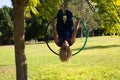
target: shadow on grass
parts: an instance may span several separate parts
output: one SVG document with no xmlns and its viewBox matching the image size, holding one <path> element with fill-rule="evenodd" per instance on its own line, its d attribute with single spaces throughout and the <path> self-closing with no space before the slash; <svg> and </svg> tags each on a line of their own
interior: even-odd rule
<svg viewBox="0 0 120 80">
<path fill-rule="evenodd" d="M 104 49 L 114 47 L 120 47 L 120 45 L 110 45 L 102 46 L 104 45 L 99 45 L 97 46 L 85 47 L 84 50 L 95 49 Z M 73 50 L 77 50 L 81 48 L 74 48 L 76 49 L 71 49 Z"/>
</svg>

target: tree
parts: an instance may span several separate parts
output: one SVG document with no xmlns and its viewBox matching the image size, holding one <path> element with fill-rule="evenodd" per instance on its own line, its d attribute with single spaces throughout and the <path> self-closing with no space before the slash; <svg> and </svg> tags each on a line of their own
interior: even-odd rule
<svg viewBox="0 0 120 80">
<path fill-rule="evenodd" d="M 0 31 L 2 34 L 0 37 L 0 43 L 3 44 L 12 44 L 13 42 L 13 23 L 12 12 L 12 8 L 9 8 L 5 6 L 6 7 L 1 8 L 0 11 L 0 16 L 1 14 L 0 21 Z"/>
<path fill-rule="evenodd" d="M 24 30 L 24 14 L 25 4 L 26 6 L 28 2 L 28 10 L 26 10 L 29 14 L 32 10 L 33 13 L 37 15 L 37 11 L 36 11 L 35 7 L 40 3 L 39 0 L 27 0 L 27 3 L 26 0 L 12 0 L 13 6 L 13 11 L 14 15 L 13 13 L 14 21 L 14 34 L 15 50 L 15 54 L 16 70 L 16 76 L 17 80 L 27 80 L 27 65 L 26 60 L 25 49 L 25 45 Z M 57 1 L 59 0 L 54 0 Z M 26 5 L 25 3 L 26 1 Z"/>
<path fill-rule="evenodd" d="M 27 80 L 27 65 L 26 60 L 25 49 L 25 45 L 24 30 L 24 16 L 25 2 L 26 1 L 26 0 L 12 0 L 13 6 L 13 10 L 14 24 L 14 35 L 15 49 L 15 55 L 16 69 L 16 76 L 17 80 Z M 33 10 L 31 11 L 35 13 L 38 12 L 34 10 L 36 10 L 35 8 L 38 3 L 39 3 L 38 0 L 27 0 L 28 2 L 25 3 L 29 3 L 31 5 L 29 5 L 31 10 Z M 38 2 L 35 2 L 36 1 Z M 28 11 L 29 13 L 29 10 Z"/>
<path fill-rule="evenodd" d="M 97 13 L 98 13 L 101 19 L 101 27 L 105 29 L 107 34 L 108 33 L 111 35 L 119 34 L 118 35 L 120 34 L 120 23 L 119 25 L 120 20 L 119 13 L 117 12 L 115 7 L 113 6 L 117 4 L 112 5 L 114 4 L 112 3 L 116 3 L 116 1 L 119 2 L 119 0 L 113 0 L 115 1 L 112 0 L 101 0 L 103 1 L 99 0 L 92 0 L 90 1 L 94 2 L 96 10 L 97 8 Z M 120 7 L 120 4 L 119 5 Z"/>
<path fill-rule="evenodd" d="M 46 26 L 48 23 L 49 22 L 41 17 L 38 17 L 31 15 L 32 16 L 31 19 L 27 19 L 26 21 L 26 25 L 25 32 L 26 30 L 25 35 L 25 39 L 26 41 L 35 40 L 35 41 L 39 39 L 39 40 L 44 38 L 44 32 L 46 28 Z"/>
<path fill-rule="evenodd" d="M 55 17 L 55 16 L 57 12 L 60 7 L 61 3 L 62 5 L 63 0 L 28 0 L 28 1 L 26 5 L 25 12 L 26 10 L 26 17 L 31 17 L 31 13 L 36 15 L 38 17 L 42 17 L 44 19 L 49 20 L 54 17 Z M 51 2 L 55 1 L 54 2 L 54 3 Z"/>
<path fill-rule="evenodd" d="M 85 0 L 71 0 L 69 4 L 71 6 L 69 6 L 71 11 L 72 11 L 74 15 L 76 15 L 86 22 L 86 25 L 89 31 L 89 35 L 93 35 L 94 37 L 94 34 L 90 34 L 94 32 L 94 30 L 99 28 L 99 24 L 98 23 L 99 21 L 99 17 L 96 13 L 92 12 L 90 8 Z M 78 34 L 81 34 L 82 37 L 84 34 L 84 32 L 82 28 L 81 31 L 78 31 Z"/>
<path fill-rule="evenodd" d="M 54 0 L 46 0 L 43 2 L 40 1 L 42 0 L 38 1 L 40 0 L 34 0 L 34 3 L 33 1 L 32 3 L 33 0 L 29 0 L 26 5 L 25 9 L 26 13 L 26 23 L 27 21 L 25 36 L 26 34 L 26 40 L 33 40 L 31 39 L 35 40 L 39 39 L 39 40 L 43 38 L 44 36 L 44 32 L 48 23 L 50 20 L 52 18 L 56 16 L 57 12 L 60 7 L 61 1 L 55 0 L 54 1 L 54 3 L 50 3 Z M 52 35 L 50 32 L 50 36 Z"/>
<path fill-rule="evenodd" d="M 24 31 L 24 9 L 25 1 L 27 0 L 12 0 L 13 6 L 13 10 L 14 24 L 14 35 L 15 49 L 15 56 L 16 70 L 16 79 L 19 80 L 27 80 L 27 66 L 26 59 L 25 50 L 25 46 Z"/>
<path fill-rule="evenodd" d="M 0 32 L 0 38 L 2 36 L 2 32 Z"/>
</svg>

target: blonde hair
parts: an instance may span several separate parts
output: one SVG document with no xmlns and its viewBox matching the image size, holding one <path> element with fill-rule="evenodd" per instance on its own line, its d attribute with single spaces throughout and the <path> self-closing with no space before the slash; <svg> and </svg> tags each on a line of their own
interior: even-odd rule
<svg viewBox="0 0 120 80">
<path fill-rule="evenodd" d="M 72 53 L 70 47 L 61 47 L 59 56 L 61 61 L 63 62 L 68 61 L 69 61 L 70 58 Z"/>
</svg>

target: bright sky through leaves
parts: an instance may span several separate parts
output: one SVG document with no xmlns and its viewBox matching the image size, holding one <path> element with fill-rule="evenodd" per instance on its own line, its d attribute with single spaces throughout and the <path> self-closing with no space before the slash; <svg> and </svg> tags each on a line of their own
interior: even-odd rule
<svg viewBox="0 0 120 80">
<path fill-rule="evenodd" d="M 12 3 L 11 0 L 0 0 L 0 8 L 2 8 L 4 6 L 12 7 Z"/>
</svg>

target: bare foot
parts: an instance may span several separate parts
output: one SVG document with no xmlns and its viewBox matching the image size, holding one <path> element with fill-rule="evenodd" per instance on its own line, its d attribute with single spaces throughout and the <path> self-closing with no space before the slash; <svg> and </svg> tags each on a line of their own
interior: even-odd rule
<svg viewBox="0 0 120 80">
<path fill-rule="evenodd" d="M 64 11 L 68 9 L 67 5 L 63 4 L 62 4 L 60 8 L 60 9 Z"/>
</svg>

